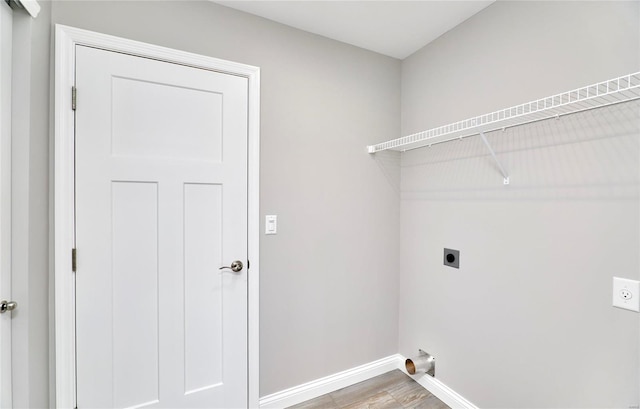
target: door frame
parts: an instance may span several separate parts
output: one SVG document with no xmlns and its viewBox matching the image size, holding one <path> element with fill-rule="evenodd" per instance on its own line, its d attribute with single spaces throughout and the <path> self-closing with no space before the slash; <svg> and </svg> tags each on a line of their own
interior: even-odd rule
<svg viewBox="0 0 640 409">
<path fill-rule="evenodd" d="M 54 175 L 52 189 L 54 193 L 54 237 L 53 244 L 54 266 L 55 322 L 55 374 L 56 408 L 76 408 L 75 302 L 75 281 L 72 266 L 71 250 L 75 247 L 74 235 L 75 203 L 74 161 L 75 155 L 74 137 L 75 133 L 75 124 L 71 90 L 75 83 L 75 55 L 76 45 L 84 45 L 101 49 L 244 77 L 248 80 L 248 258 L 251 262 L 248 281 L 248 407 L 259 407 L 259 174 L 260 122 L 260 68 L 113 36 L 62 25 L 55 25 L 55 74 Z M 82 90 L 78 90 L 78 103 L 82 101 Z"/>
</svg>

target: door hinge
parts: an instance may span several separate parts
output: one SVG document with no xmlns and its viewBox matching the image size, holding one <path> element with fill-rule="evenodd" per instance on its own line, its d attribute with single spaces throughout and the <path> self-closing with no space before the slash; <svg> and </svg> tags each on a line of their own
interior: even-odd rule
<svg viewBox="0 0 640 409">
<path fill-rule="evenodd" d="M 250 260 L 247 260 L 247 269 L 250 269 Z"/>
<path fill-rule="evenodd" d="M 75 86 L 72 86 L 72 110 L 76 111 L 77 101 L 77 90 Z"/>
<path fill-rule="evenodd" d="M 72 251 L 72 271 L 75 272 L 76 272 L 77 266 L 77 252 L 75 248 L 73 248 Z"/>
</svg>

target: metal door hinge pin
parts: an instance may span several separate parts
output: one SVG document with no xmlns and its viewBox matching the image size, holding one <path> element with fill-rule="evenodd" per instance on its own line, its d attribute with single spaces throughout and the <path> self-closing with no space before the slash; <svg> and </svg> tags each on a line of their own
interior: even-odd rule
<svg viewBox="0 0 640 409">
<path fill-rule="evenodd" d="M 75 248 L 73 248 L 72 251 L 72 271 L 75 272 L 76 272 L 77 264 L 77 252 Z"/>
<path fill-rule="evenodd" d="M 72 86 L 72 110 L 76 111 L 77 101 L 77 90 L 75 86 Z"/>
</svg>

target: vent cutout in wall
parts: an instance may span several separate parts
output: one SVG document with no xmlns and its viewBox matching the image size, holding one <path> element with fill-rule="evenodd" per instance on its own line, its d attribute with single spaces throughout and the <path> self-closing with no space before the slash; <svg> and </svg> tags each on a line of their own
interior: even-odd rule
<svg viewBox="0 0 640 409">
<path fill-rule="evenodd" d="M 429 354 L 422 350 L 419 350 L 419 355 L 415 357 L 410 358 L 405 360 L 405 367 L 408 373 L 412 375 L 422 373 L 426 373 L 434 378 L 435 374 L 435 358 Z"/>
</svg>

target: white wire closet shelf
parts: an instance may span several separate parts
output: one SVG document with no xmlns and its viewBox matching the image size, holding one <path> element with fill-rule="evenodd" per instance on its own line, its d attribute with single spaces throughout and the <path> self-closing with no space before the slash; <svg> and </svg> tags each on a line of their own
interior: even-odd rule
<svg viewBox="0 0 640 409">
<path fill-rule="evenodd" d="M 420 132 L 396 139 L 368 146 L 368 153 L 374 153 L 386 150 L 393 150 L 402 152 L 481 134 L 484 140 L 484 133 L 566 115 L 634 100 L 640 99 L 640 71 L 595 84 L 539 99 L 515 106 Z M 508 177 L 504 171 L 505 184 L 508 184 Z"/>
</svg>

